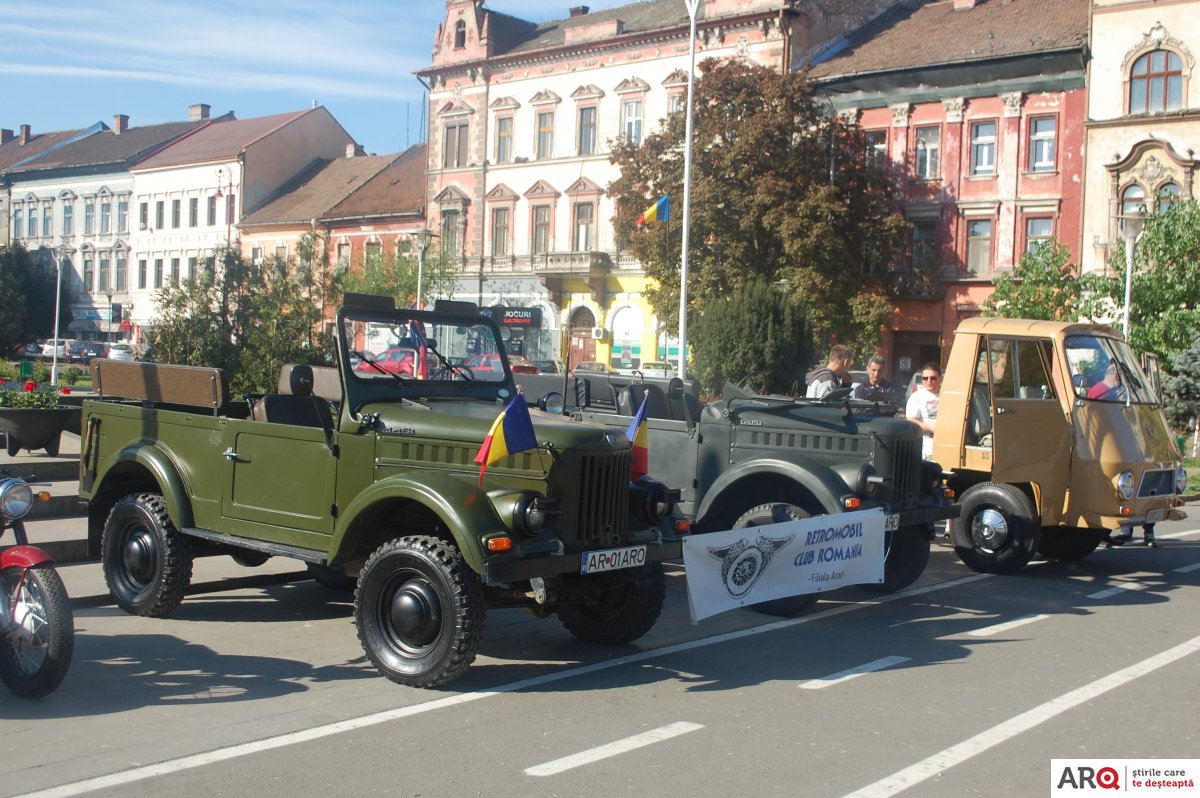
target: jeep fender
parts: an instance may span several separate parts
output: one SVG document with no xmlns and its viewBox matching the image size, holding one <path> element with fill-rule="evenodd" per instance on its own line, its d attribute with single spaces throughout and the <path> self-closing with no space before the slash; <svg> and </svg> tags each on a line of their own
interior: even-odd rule
<svg viewBox="0 0 1200 798">
<path fill-rule="evenodd" d="M 480 489 L 473 475 L 422 472 L 398 474 L 374 483 L 356 496 L 339 516 L 330 548 L 330 561 L 339 561 L 354 551 L 355 543 L 351 536 L 361 516 L 379 503 L 399 499 L 415 501 L 435 513 L 445 526 L 468 565 L 477 573 L 483 573 L 485 566 L 479 535 L 492 531 L 509 531 L 507 526 L 497 515 L 486 491 Z"/>
<path fill-rule="evenodd" d="M 838 499 L 848 491 L 847 485 L 832 469 L 804 467 L 785 461 L 769 459 L 756 459 L 735 466 L 723 472 L 706 491 L 703 500 L 696 511 L 696 520 L 705 519 L 718 502 L 728 501 L 727 490 L 740 480 L 768 475 L 782 478 L 797 483 L 812 494 L 826 513 L 836 513 L 842 510 Z"/>
<path fill-rule="evenodd" d="M 193 514 L 188 492 L 180 471 L 174 459 L 169 452 L 146 442 L 137 442 L 127 446 L 117 453 L 110 464 L 104 469 L 105 479 L 98 487 L 95 495 L 103 492 L 117 466 L 124 463 L 136 463 L 149 471 L 166 503 L 169 516 L 177 528 L 190 527 L 194 525 Z"/>
</svg>

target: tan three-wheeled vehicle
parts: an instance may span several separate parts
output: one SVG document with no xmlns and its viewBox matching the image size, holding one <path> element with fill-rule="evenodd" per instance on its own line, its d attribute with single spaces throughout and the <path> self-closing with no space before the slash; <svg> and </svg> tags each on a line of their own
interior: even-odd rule
<svg viewBox="0 0 1200 798">
<path fill-rule="evenodd" d="M 1011 573 L 1021 569 L 1036 553 L 1048 558 L 1077 559 L 1087 556 L 1111 533 L 1167 519 L 1183 518 L 1176 495 L 1187 485 L 1181 455 L 1164 418 L 1157 393 L 1121 335 L 1109 326 L 981 317 L 965 321 L 957 331 L 944 378 L 934 436 L 933 458 L 949 475 L 963 510 L 950 531 L 956 551 L 964 563 L 979 572 Z"/>
</svg>

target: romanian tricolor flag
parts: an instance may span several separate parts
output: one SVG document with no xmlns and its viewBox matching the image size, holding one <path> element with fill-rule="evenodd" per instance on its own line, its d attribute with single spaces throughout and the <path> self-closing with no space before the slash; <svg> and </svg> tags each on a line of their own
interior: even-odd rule
<svg viewBox="0 0 1200 798">
<path fill-rule="evenodd" d="M 519 393 L 497 417 L 474 460 L 481 465 L 479 478 L 481 487 L 486 467 L 511 455 L 537 448 L 535 433 L 524 396 Z"/>
<path fill-rule="evenodd" d="M 418 379 L 427 379 L 427 345 L 426 340 L 422 332 L 423 325 L 416 320 L 410 320 L 409 325 L 409 336 L 416 350 L 416 362 L 414 365 L 414 376 Z"/>
<path fill-rule="evenodd" d="M 634 417 L 626 433 L 632 445 L 631 479 L 635 480 L 648 473 L 648 432 L 646 422 L 646 414 L 648 398 L 646 396 Z"/>
<path fill-rule="evenodd" d="M 634 221 L 636 226 L 659 221 L 667 221 L 669 218 L 669 195 L 663 195 Z"/>
</svg>

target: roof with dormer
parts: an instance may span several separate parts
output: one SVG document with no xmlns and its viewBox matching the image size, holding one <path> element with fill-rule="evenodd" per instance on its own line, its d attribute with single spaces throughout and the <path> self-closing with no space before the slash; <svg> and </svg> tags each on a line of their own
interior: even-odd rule
<svg viewBox="0 0 1200 798">
<path fill-rule="evenodd" d="M 10 176 L 19 177 L 56 170 L 120 170 L 125 169 L 152 155 L 174 141 L 190 132 L 211 124 L 212 120 L 204 120 L 162 123 L 129 128 L 119 133 L 106 126 L 97 132 L 66 143 L 60 147 L 49 149 L 38 157 L 7 169 Z"/>
<path fill-rule="evenodd" d="M 23 145 L 19 135 L 0 146 L 0 175 L 19 165 L 32 161 L 56 147 L 68 143 L 73 137 L 80 136 L 88 132 L 98 132 L 104 129 L 103 123 L 96 123 L 92 128 L 84 129 L 31 134 Z"/>
</svg>

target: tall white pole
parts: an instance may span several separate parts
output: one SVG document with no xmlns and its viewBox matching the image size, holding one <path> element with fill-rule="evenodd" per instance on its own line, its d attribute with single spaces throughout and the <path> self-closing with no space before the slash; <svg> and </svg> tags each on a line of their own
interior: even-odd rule
<svg viewBox="0 0 1200 798">
<path fill-rule="evenodd" d="M 418 280 L 416 296 L 416 310 L 422 310 L 422 292 L 423 270 L 426 252 L 427 243 L 423 241 L 419 244 L 418 251 Z"/>
<path fill-rule="evenodd" d="M 679 356 L 677 372 L 680 379 L 686 379 L 687 347 L 687 321 L 689 229 L 690 225 L 690 187 L 693 99 L 696 40 L 696 16 L 700 0 L 684 0 L 690 19 L 690 61 L 688 75 L 687 102 L 685 128 L 685 149 L 682 246 L 680 288 L 679 323 Z"/>
<path fill-rule="evenodd" d="M 56 274 L 55 315 L 53 338 L 51 382 L 53 387 L 58 387 L 57 351 L 59 340 L 61 292 L 61 284 L 62 280 L 61 267 L 63 252 L 59 247 L 51 252 L 55 256 Z"/>
<path fill-rule="evenodd" d="M 1126 250 L 1125 254 L 1126 266 L 1123 323 L 1123 329 L 1125 340 L 1129 343 L 1130 329 L 1131 286 L 1132 278 L 1133 260 L 1135 249 L 1135 243 L 1136 235 L 1128 233 L 1126 239 Z"/>
</svg>

